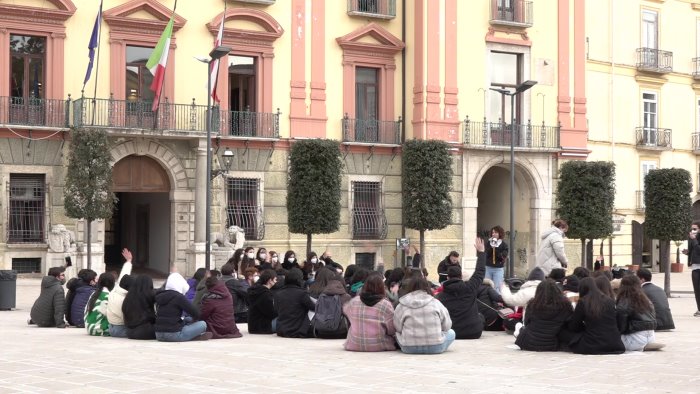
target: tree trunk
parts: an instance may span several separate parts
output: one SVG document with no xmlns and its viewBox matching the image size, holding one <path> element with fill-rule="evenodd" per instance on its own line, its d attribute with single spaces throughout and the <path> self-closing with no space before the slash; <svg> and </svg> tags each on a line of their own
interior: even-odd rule
<svg viewBox="0 0 700 394">
<path fill-rule="evenodd" d="M 307 242 L 306 249 L 305 260 L 306 260 L 311 252 L 312 248 L 312 235 L 311 233 L 307 233 Z M 307 261 L 307 263 L 311 263 L 309 262 Z"/>
<path fill-rule="evenodd" d="M 87 221 L 86 229 L 87 229 L 86 239 L 87 245 L 87 269 L 91 269 L 91 224 L 92 220 L 90 219 L 86 219 Z"/>
<path fill-rule="evenodd" d="M 426 258 L 425 247 L 425 230 L 421 229 L 420 231 L 419 229 L 419 241 L 420 251 L 421 257 L 420 268 L 424 268 L 426 263 L 425 262 Z"/>
<path fill-rule="evenodd" d="M 664 267 L 664 290 L 667 297 L 670 297 L 671 290 L 670 275 L 671 270 L 670 263 L 669 253 L 670 249 L 670 241 L 660 241 L 660 260 Z"/>
<path fill-rule="evenodd" d="M 583 267 L 587 266 L 586 265 L 586 254 L 587 250 L 586 245 L 586 241 L 585 237 L 580 239 L 581 243 L 581 262 L 580 266 Z"/>
</svg>

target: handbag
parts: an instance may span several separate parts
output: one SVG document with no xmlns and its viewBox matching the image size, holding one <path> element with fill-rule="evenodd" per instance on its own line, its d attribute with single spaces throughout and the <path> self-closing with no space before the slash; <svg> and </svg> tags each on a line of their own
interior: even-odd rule
<svg viewBox="0 0 700 394">
<path fill-rule="evenodd" d="M 516 312 L 513 309 L 508 307 L 504 307 L 499 309 L 494 308 L 491 306 L 485 303 L 477 298 L 476 300 L 483 305 L 497 313 L 501 319 L 505 319 Z"/>
</svg>

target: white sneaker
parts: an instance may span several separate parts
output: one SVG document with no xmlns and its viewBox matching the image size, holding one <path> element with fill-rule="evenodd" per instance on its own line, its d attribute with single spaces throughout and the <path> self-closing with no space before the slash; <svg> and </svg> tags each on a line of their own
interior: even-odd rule
<svg viewBox="0 0 700 394">
<path fill-rule="evenodd" d="M 515 338 L 517 338 L 520 331 L 523 326 L 523 323 L 519 323 L 521 322 L 517 323 L 516 323 L 513 334 Z"/>
</svg>

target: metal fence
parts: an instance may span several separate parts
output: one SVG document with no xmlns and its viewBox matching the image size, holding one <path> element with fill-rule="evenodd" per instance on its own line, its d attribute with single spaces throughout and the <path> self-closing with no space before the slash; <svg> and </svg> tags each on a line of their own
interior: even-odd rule
<svg viewBox="0 0 700 394">
<path fill-rule="evenodd" d="M 279 138 L 279 120 L 281 113 L 278 108 L 277 113 L 270 113 L 243 111 L 220 111 L 215 107 L 213 111 L 212 125 L 212 129 L 219 132 L 223 135 L 243 137 L 270 138 Z"/>
<path fill-rule="evenodd" d="M 560 126 L 546 126 L 545 124 L 537 125 L 531 123 L 511 125 L 504 122 L 487 122 L 485 118 L 483 122 L 473 122 L 466 116 L 464 123 L 464 144 L 478 146 L 510 146 L 512 140 L 514 147 L 526 148 L 535 150 L 554 149 L 560 149 Z"/>
<path fill-rule="evenodd" d="M 370 15 L 388 18 L 394 18 L 396 15 L 396 0 L 348 0 L 348 13 L 351 14 Z"/>
<path fill-rule="evenodd" d="M 45 182 L 45 176 L 41 174 L 10 174 L 10 181 L 7 185 L 8 197 L 7 214 L 8 218 L 6 235 L 8 243 L 46 243 L 46 228 L 48 221 L 48 213 L 46 201 L 48 186 Z"/>
<path fill-rule="evenodd" d="M 70 105 L 70 100 L 15 97 L 0 97 L 0 124 L 7 125 L 45 127 L 54 127 L 65 128 L 69 126 L 69 118 L 68 113 Z"/>
<path fill-rule="evenodd" d="M 636 140 L 637 146 L 641 146 L 661 148 L 672 148 L 671 139 L 671 129 L 666 129 L 646 127 L 636 127 Z"/>
<path fill-rule="evenodd" d="M 511 0 L 491 0 L 491 23 L 501 23 L 510 25 L 531 26 L 533 25 L 533 1 Z"/>
<path fill-rule="evenodd" d="M 265 231 L 264 220 L 264 215 L 262 207 L 262 192 L 260 188 L 260 179 L 256 178 L 239 178 L 227 177 L 226 182 L 227 204 L 227 227 L 234 225 L 242 228 L 245 232 L 246 239 L 257 240 L 263 240 Z"/>
<path fill-rule="evenodd" d="M 351 184 L 351 191 L 353 198 L 351 213 L 351 230 L 353 239 L 385 239 L 387 234 L 388 227 L 385 214 L 383 207 L 383 201 L 382 186 L 381 182 L 365 182 L 353 181 Z"/>
<path fill-rule="evenodd" d="M 673 53 L 669 51 L 665 51 L 652 48 L 637 48 L 637 60 L 636 67 L 642 70 L 662 73 L 671 72 L 673 69 Z"/>
<path fill-rule="evenodd" d="M 354 119 L 350 118 L 346 115 L 342 120 L 343 138 L 344 142 L 374 143 L 389 144 L 395 144 L 397 145 L 401 143 L 401 125 L 402 121 L 400 117 L 398 121 L 382 121 L 371 119 Z"/>
</svg>

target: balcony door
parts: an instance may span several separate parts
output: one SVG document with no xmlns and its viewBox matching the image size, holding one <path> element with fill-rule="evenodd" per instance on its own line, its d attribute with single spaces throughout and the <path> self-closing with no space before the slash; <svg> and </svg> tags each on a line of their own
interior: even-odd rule
<svg viewBox="0 0 700 394">
<path fill-rule="evenodd" d="M 657 122 L 658 114 L 658 110 L 657 93 L 646 92 L 642 94 L 643 108 L 643 133 L 642 137 L 643 139 L 642 143 L 648 145 L 656 145 L 658 138 L 658 126 Z"/>
<path fill-rule="evenodd" d="M 519 145 L 519 136 L 517 132 L 517 126 L 512 128 L 510 124 L 512 114 L 515 118 L 515 126 L 519 123 L 521 110 L 521 95 L 515 96 L 515 108 L 511 108 L 511 102 L 510 97 L 495 91 L 489 91 L 489 121 L 491 125 L 490 132 L 487 136 L 487 143 L 497 145 L 510 145 L 511 129 L 516 128 L 515 138 L 515 146 Z M 490 72 L 491 88 L 513 91 L 521 81 L 521 55 L 516 53 L 494 52 L 490 52 Z"/>
<path fill-rule="evenodd" d="M 155 94 L 150 88 L 153 81 L 153 76 L 146 66 L 146 64 L 154 48 L 135 46 L 126 46 L 126 63 L 125 94 L 126 100 L 124 112 L 125 116 L 125 125 L 129 128 L 151 128 L 154 124 L 154 115 L 152 111 L 152 107 Z"/>
<path fill-rule="evenodd" d="M 649 10 L 642 10 L 642 22 L 641 31 L 642 35 L 641 40 L 642 48 L 644 48 L 642 59 L 642 63 L 645 67 L 657 69 L 658 67 L 659 60 L 658 57 L 658 16 L 657 12 Z"/>
<path fill-rule="evenodd" d="M 257 94 L 256 90 L 257 82 L 257 76 L 256 57 L 232 55 L 229 58 L 229 86 L 230 120 L 230 135 L 241 136 L 256 136 L 257 124 L 256 126 L 257 98 Z"/>
<path fill-rule="evenodd" d="M 361 142 L 375 142 L 379 140 L 379 132 L 378 117 L 379 111 L 378 82 L 378 69 L 374 68 L 361 67 L 357 67 L 355 71 L 355 107 L 356 111 L 355 134 L 356 141 Z"/>
<path fill-rule="evenodd" d="M 44 97 L 46 37 L 18 35 L 11 34 L 10 39 L 11 67 L 10 78 L 10 96 L 9 115 L 11 123 L 31 125 L 42 125 L 44 120 L 44 104 L 42 100 Z"/>
</svg>

